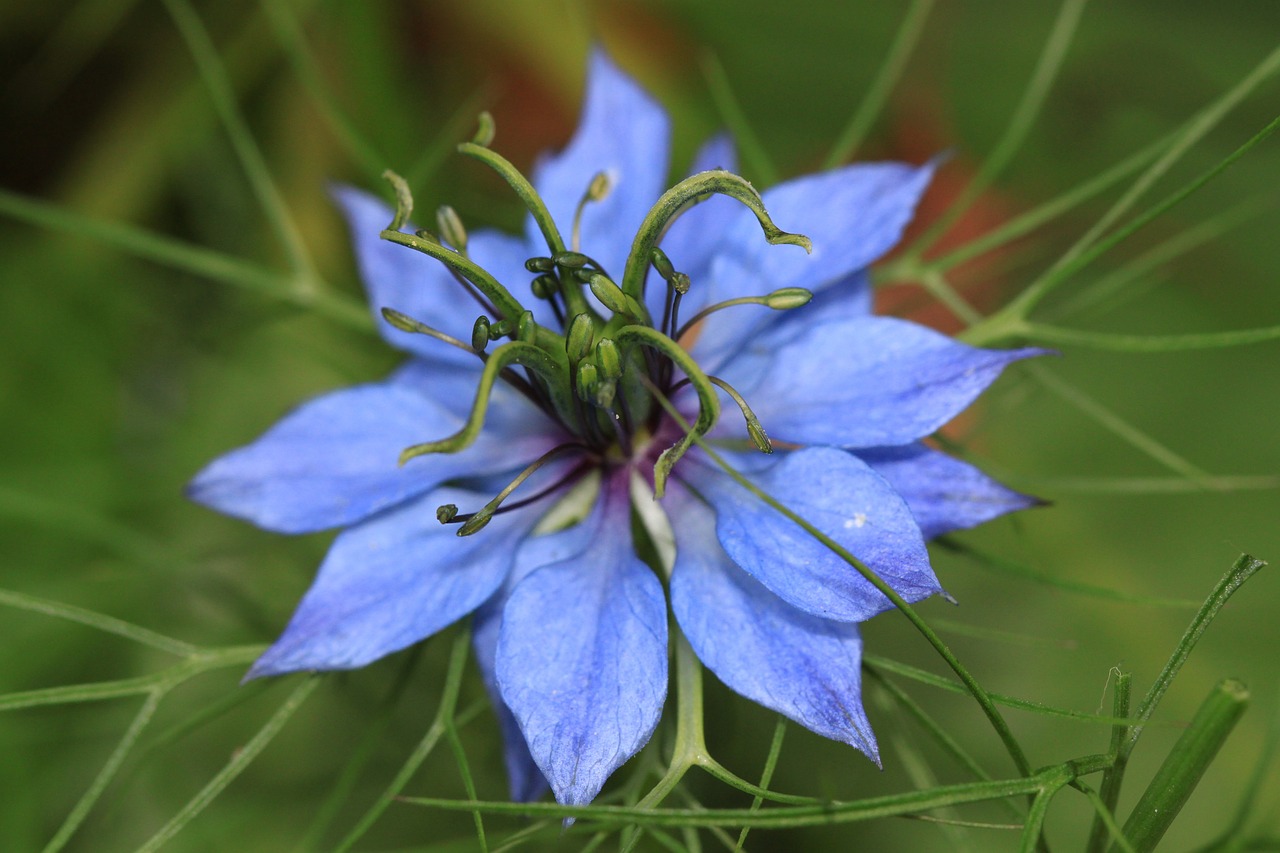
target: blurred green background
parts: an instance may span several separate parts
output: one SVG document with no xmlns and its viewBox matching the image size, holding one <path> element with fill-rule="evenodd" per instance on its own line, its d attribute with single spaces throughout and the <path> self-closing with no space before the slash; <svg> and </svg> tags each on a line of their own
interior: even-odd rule
<svg viewBox="0 0 1280 853">
<path fill-rule="evenodd" d="M 760 184 L 817 168 L 881 67 L 908 3 L 739 0 L 388 2 L 277 0 L 196 4 L 249 133 L 308 254 L 300 275 L 276 234 L 176 23 L 159 1 L 14 2 L 0 4 L 0 188 L 97 221 L 124 223 L 275 272 L 294 303 L 139 258 L 86 234 L 0 221 L 0 588 L 91 609 L 200 645 L 266 644 L 282 628 L 330 537 L 273 537 L 185 502 L 182 486 L 207 460 L 252 438 L 309 395 L 383 375 L 398 358 L 369 333 L 305 307 L 317 287 L 340 306 L 360 300 L 345 231 L 325 192 L 328 181 L 347 181 L 378 191 L 385 166 L 409 176 L 422 209 L 449 202 L 468 223 L 518 226 L 521 209 L 490 174 L 449 154 L 483 108 L 497 117 L 497 149 L 521 166 L 566 141 L 576 120 L 585 54 L 598 41 L 673 112 L 678 169 L 700 141 L 740 113 L 755 136 L 743 173 Z M 935 548 L 937 572 L 961 606 L 930 601 L 922 608 L 988 689 L 1083 712 L 1104 712 L 1109 668 L 1123 666 L 1144 694 L 1195 610 L 1150 599 L 1201 600 L 1241 551 L 1279 559 L 1280 344 L 1146 356 L 1069 347 L 1039 371 L 1014 370 L 949 435 L 994 474 L 1053 503 L 958 538 L 1057 581 L 1036 584 Z M 1213 6 L 1194 0 L 1089 4 L 1058 76 L 1017 157 L 947 239 L 952 246 L 1070 189 L 1171 131 L 1246 76 L 1278 43 L 1280 8 L 1270 0 Z M 359 672 L 329 677 L 262 756 L 165 849 L 265 851 L 332 848 L 386 786 L 434 715 L 448 644 L 443 638 Z M 1057 306 L 1205 222 L 1209 238 L 1060 321 L 1066 326 L 1155 334 L 1280 324 L 1276 194 L 1280 152 L 1272 140 L 1063 289 Z M 858 157 L 915 159 L 954 152 L 925 208 L 935 217 L 999 141 L 1041 55 L 1058 6 L 1017 0 L 939 2 Z M 130 851 L 147 841 L 250 739 L 292 688 L 289 681 L 238 687 L 239 668 L 196 678 L 170 694 L 67 850 Z M 1190 849 L 1217 836 L 1242 800 L 1277 707 L 1280 590 L 1270 568 L 1244 587 L 1207 634 L 1157 713 L 1159 721 L 1185 722 L 1218 678 L 1235 675 L 1253 687 L 1255 703 L 1169 836 L 1169 849 Z M 9 711 L 0 716 L 0 850 L 40 850 L 101 769 L 141 704 L 133 699 Z M 822 797 L 870 796 L 967 778 L 871 690 L 868 705 L 886 759 L 883 773 L 851 751 L 791 728 L 774 787 Z M 168 655 L 52 616 L 0 605 L 0 693 L 146 675 L 173 663 Z M 852 842 L 877 850 L 1014 849 L 1018 833 L 896 820 L 796 833 L 753 832 L 749 850 L 821 849 Z M 959 276 L 972 302 L 988 312 L 1042 270 L 1104 211 L 1116 188 Z M 355 850 L 473 850 L 472 818 L 395 803 Z M 1153 202 L 1217 162 L 1274 118 L 1280 86 L 1266 81 L 1182 159 L 1147 198 Z M 710 682 L 711 749 L 741 776 L 757 778 L 774 719 Z M 1035 766 L 1107 749 L 1108 727 L 1009 710 Z M 1013 772 L 971 700 L 902 682 L 998 778 Z M 485 708 L 462 732 L 481 798 L 506 797 L 493 720 Z M 942 666 L 904 620 L 889 614 L 866 626 L 867 651 L 942 672 Z M 1080 849 L 1091 810 L 1082 796 L 1061 796 L 1048 821 L 1060 849 Z M 406 793 L 465 796 L 448 749 L 437 749 Z M 1161 724 L 1139 745 L 1124 803 L 1130 805 L 1179 730 Z M 883 305 L 954 331 L 956 325 L 918 287 L 888 288 Z M 1272 780 L 1260 790 L 1252 831 L 1275 840 L 1280 787 Z M 591 835 L 552 825 L 530 835 L 530 848 L 579 849 Z M 698 777 L 689 788 L 706 806 L 747 805 L 742 797 Z M 491 842 L 528 827 L 526 821 L 488 818 Z M 1069 590 L 1070 583 L 1129 592 L 1129 602 Z M 963 810 L 975 820 L 1008 821 L 998 807 Z M 483 693 L 469 672 L 462 706 Z"/>
</svg>

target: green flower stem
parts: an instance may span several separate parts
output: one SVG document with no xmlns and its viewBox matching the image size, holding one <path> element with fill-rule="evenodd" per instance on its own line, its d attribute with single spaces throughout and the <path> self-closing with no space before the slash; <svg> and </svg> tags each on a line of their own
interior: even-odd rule
<svg viewBox="0 0 1280 853">
<path fill-rule="evenodd" d="M 1189 726 L 1166 758 L 1124 825 L 1124 835 L 1137 853 L 1147 853 L 1154 849 L 1176 817 L 1248 705 L 1250 696 L 1246 686 L 1233 679 L 1226 679 L 1220 683 L 1203 703 Z"/>
<path fill-rule="evenodd" d="M 702 693 L 702 666 L 674 618 L 669 618 L 669 631 L 674 652 L 676 697 L 676 732 L 672 758 L 664 775 L 633 807 L 638 810 L 651 811 L 671 794 L 690 768 L 714 763 L 705 747 Z M 625 853 L 633 849 L 641 834 L 635 831 L 625 832 L 621 850 Z"/>
<path fill-rule="evenodd" d="M 685 430 L 687 438 L 698 445 L 727 475 L 762 501 L 799 526 L 807 533 L 851 566 L 888 599 L 911 623 L 956 674 L 981 708 L 1004 745 L 1018 771 L 1026 776 L 1031 776 L 1031 767 L 1021 746 L 1013 735 L 1002 715 L 986 691 L 968 671 L 940 637 L 896 591 L 850 552 L 802 517 L 760 488 L 727 463 L 700 435 L 689 429 L 687 422 L 665 396 L 657 395 L 658 401 L 673 419 Z"/>
<path fill-rule="evenodd" d="M 914 0 L 900 26 L 886 58 L 880 65 L 875 78 L 864 94 L 856 112 L 841 132 L 822 166 L 822 171 L 832 170 L 852 160 L 858 148 L 871 128 L 902 74 L 907 62 L 919 40 L 934 4 L 934 0 Z"/>
<path fill-rule="evenodd" d="M 685 179 L 664 193 L 645 217 L 633 241 L 621 285 L 623 292 L 643 305 L 644 280 L 650 264 L 653 251 L 666 229 L 684 210 L 714 194 L 727 195 L 743 203 L 755 214 L 770 244 L 789 244 L 802 246 L 808 254 L 813 246 L 807 237 L 783 231 L 774 224 L 764 207 L 762 198 L 752 185 L 744 179 L 727 171 L 718 169 L 700 173 Z"/>
<path fill-rule="evenodd" d="M 1039 343 L 1071 345 L 1094 349 L 1139 353 L 1157 353 L 1234 347 L 1280 339 L 1280 325 L 1222 332 L 1194 333 L 1155 336 L 1111 333 L 1067 328 L 1024 321 L 1005 330 Z"/>
<path fill-rule="evenodd" d="M 657 499 L 665 494 L 665 484 L 671 470 L 692 444 L 713 427 L 719 416 L 719 402 L 714 386 L 690 354 L 665 335 L 647 326 L 630 325 L 622 327 L 611 336 L 618 344 L 633 343 L 650 348 L 666 356 L 686 374 L 699 399 L 699 414 L 691 430 L 659 456 L 654 469 L 654 492 Z M 641 380 L 649 387 L 650 392 L 661 400 L 666 400 L 645 376 L 640 376 Z"/>
<path fill-rule="evenodd" d="M 1113 815 L 1115 806 L 1118 801 L 1120 784 L 1123 777 L 1123 770 L 1113 767 L 1104 772 L 1098 799 L 1098 813 L 1092 826 L 1086 852 L 1091 853 L 1102 853 L 1113 830 L 1108 827 L 1104 815 Z M 1113 690 L 1113 714 L 1117 717 L 1128 717 L 1130 710 L 1131 684 L 1131 674 L 1115 670 L 1116 678 Z M 1115 724 L 1112 730 L 1110 754 L 1118 757 L 1129 728 L 1124 724 Z"/>
<path fill-rule="evenodd" d="M 456 716 L 457 704 L 461 689 L 462 679 L 470 651 L 471 631 L 469 621 L 464 629 L 458 631 L 452 642 L 447 671 L 436 716 L 422 739 L 385 790 L 345 837 L 334 849 L 334 853 L 346 853 L 361 839 L 397 797 L 419 768 L 456 722 L 456 717 L 470 717 L 468 711 Z M 468 812 L 485 810 L 468 808 Z"/>
<path fill-rule="evenodd" d="M 1020 840 L 1019 848 L 1020 853 L 1029 853 L 1043 847 L 1042 831 L 1043 823 L 1053 799 L 1060 791 L 1074 780 L 1075 776 L 1070 767 L 1064 765 L 1054 768 L 1056 773 L 1048 774 L 1043 784 L 1034 796 L 1031 807 L 1023 824 L 1023 830 Z"/>
<path fill-rule="evenodd" d="M 1135 721 L 1126 728 L 1123 736 L 1114 747 L 1114 763 L 1105 780 L 1101 796 L 1105 807 L 1114 814 L 1116 809 L 1121 786 L 1129 758 L 1141 735 L 1143 728 L 1198 641 L 1218 613 L 1238 588 L 1254 574 L 1268 564 L 1247 554 L 1242 554 L 1218 583 L 1192 620 L 1179 642 L 1174 652 L 1140 704 L 1134 716 Z"/>
<path fill-rule="evenodd" d="M 1081 17 L 1086 0 L 1064 0 L 1039 57 L 1039 61 L 1001 138 L 959 197 L 949 205 L 947 213 L 936 222 L 908 250 L 907 257 L 918 258 L 953 225 L 1012 160 L 1034 123 L 1058 74 Z"/>
<path fill-rule="evenodd" d="M 839 824 L 913 815 L 930 810 L 1028 795 L 1036 795 L 1050 787 L 1057 789 L 1079 777 L 1104 770 L 1109 764 L 1109 757 L 1099 755 L 1061 764 L 1015 779 L 960 784 L 865 799 L 852 802 L 824 802 L 764 809 L 687 809 L 597 805 L 567 806 L 550 803 L 514 803 L 503 801 L 476 802 L 446 798 L 401 797 L 398 802 L 435 809 L 468 812 L 478 809 L 486 813 L 557 818 L 570 817 L 592 821 L 600 826 L 629 824 L 666 827 L 748 827 L 766 829 L 786 829 L 807 826 Z"/>
<path fill-rule="evenodd" d="M 137 853 L 153 853 L 164 845 L 201 812 L 236 778 L 249 766 L 283 728 L 293 714 L 305 701 L 320 683 L 321 677 L 311 676 L 301 681 L 281 706 L 248 743 L 236 750 L 226 765 L 176 814 L 160 830 L 138 849 Z"/>
<path fill-rule="evenodd" d="M 1105 238 L 1080 251 L 1069 260 L 1054 266 L 1045 274 L 1033 281 L 1002 309 L 980 325 L 989 324 L 997 329 L 1006 324 L 1025 320 L 1033 308 L 1054 288 L 1130 236 L 1179 204 L 1229 167 L 1272 134 L 1280 125 L 1280 117 L 1276 117 L 1224 159 L 1201 175 Z M 1280 48 L 1266 62 L 1267 73 L 1273 73 L 1280 64 Z M 981 339 L 983 332 L 976 326 L 970 331 Z"/>
</svg>

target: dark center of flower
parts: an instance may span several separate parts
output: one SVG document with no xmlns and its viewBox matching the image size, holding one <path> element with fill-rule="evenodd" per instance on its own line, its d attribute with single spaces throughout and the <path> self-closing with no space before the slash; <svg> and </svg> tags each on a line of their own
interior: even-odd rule
<svg viewBox="0 0 1280 853">
<path fill-rule="evenodd" d="M 469 345 L 388 307 L 381 310 L 386 320 L 400 330 L 425 334 L 474 353 L 483 363 L 473 407 L 463 428 L 453 436 L 408 447 L 400 454 L 402 463 L 422 454 L 459 452 L 474 442 L 483 426 L 494 384 L 500 380 L 520 392 L 564 430 L 565 441 L 522 470 L 512 482 L 478 512 L 461 514 L 453 504 L 439 508 L 441 523 L 460 523 L 459 536 L 477 532 L 498 512 L 537 501 L 573 482 L 593 468 L 652 464 L 655 494 L 661 497 L 671 470 L 696 438 L 712 429 L 720 414 L 718 388 L 740 406 L 751 442 L 763 453 L 773 451 L 766 433 L 741 395 L 723 380 L 706 374 L 688 352 L 700 324 L 714 312 L 741 305 L 763 305 L 780 311 L 802 306 L 813 297 L 807 289 L 788 287 L 760 296 L 732 299 L 706 307 L 681 323 L 681 302 L 693 284 L 657 245 L 673 221 L 693 204 L 718 192 L 739 200 L 755 214 L 769 243 L 792 243 L 810 249 L 808 238 L 781 231 L 772 223 L 757 192 L 743 178 L 723 170 L 706 171 L 685 179 L 663 194 L 645 218 L 634 239 L 619 283 L 580 244 L 582 218 L 589 205 L 607 198 L 612 184 L 604 172 L 593 176 L 575 210 L 568 247 L 534 187 L 509 161 L 489 149 L 493 120 L 482 115 L 480 134 L 458 150 L 489 165 L 507 181 L 533 216 L 550 251 L 527 261 L 533 298 L 547 302 L 555 323 L 543 325 L 506 287 L 468 257 L 466 229 L 452 208 L 442 206 L 437 214 L 438 236 L 422 229 L 411 235 L 399 231 L 412 212 L 412 198 L 403 180 L 388 171 L 397 196 L 396 218 L 380 236 L 439 259 L 485 311 L 475 320 Z M 672 433 L 666 412 L 671 396 L 687 385 L 696 393 L 699 411 L 674 442 L 656 454 L 655 438 Z M 536 470 L 563 456 L 576 456 L 577 464 L 551 487 L 509 504 L 503 504 Z M 661 318 L 654 318 L 646 306 L 651 268 L 665 285 Z"/>
</svg>

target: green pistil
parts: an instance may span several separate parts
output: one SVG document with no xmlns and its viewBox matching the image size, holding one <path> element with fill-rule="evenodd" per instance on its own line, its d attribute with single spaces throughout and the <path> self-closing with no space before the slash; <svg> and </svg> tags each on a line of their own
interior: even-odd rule
<svg viewBox="0 0 1280 853">
<path fill-rule="evenodd" d="M 622 286 L 623 291 L 638 302 L 643 302 L 645 273 L 653 258 L 653 251 L 666 230 L 680 214 L 697 203 L 715 194 L 723 194 L 739 200 L 754 213 L 762 228 L 769 243 L 799 245 L 809 252 L 813 251 L 811 242 L 806 236 L 785 232 L 776 226 L 765 209 L 761 197 L 751 184 L 739 176 L 724 170 L 711 170 L 687 178 L 663 194 L 646 216 L 633 242 L 624 272 Z"/>
<path fill-rule="evenodd" d="M 467 515 L 458 515 L 456 505 L 450 504 L 437 508 L 437 518 L 443 523 L 462 522 L 462 526 L 457 532 L 457 536 L 468 536 L 477 532 L 487 525 L 500 510 L 503 502 L 533 474 L 539 470 L 552 459 L 570 450 L 582 450 L 586 447 L 580 443 L 573 442 L 560 445 L 548 451 L 527 467 L 496 496 L 477 512 Z M 558 489 L 564 484 L 564 480 L 554 483 L 551 489 Z"/>
<path fill-rule="evenodd" d="M 612 337 L 620 345 L 632 343 L 654 350 L 669 359 L 684 372 L 698 396 L 700 409 L 691 432 L 685 434 L 673 445 L 662 452 L 655 465 L 654 472 L 655 497 L 661 498 L 664 494 L 666 481 L 672 469 L 693 442 L 693 436 L 703 436 L 714 426 L 719 414 L 719 402 L 712 385 L 701 369 L 688 353 L 668 337 L 649 327 L 633 325 L 621 328 Z M 648 377 L 640 376 L 641 383 L 652 384 Z"/>
</svg>

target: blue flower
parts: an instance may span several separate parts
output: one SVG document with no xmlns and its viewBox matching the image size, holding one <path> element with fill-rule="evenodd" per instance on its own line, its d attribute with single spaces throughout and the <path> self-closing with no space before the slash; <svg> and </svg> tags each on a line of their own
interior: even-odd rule
<svg viewBox="0 0 1280 853">
<path fill-rule="evenodd" d="M 213 461 L 191 484 L 194 500 L 276 532 L 295 534 L 342 528 L 284 633 L 253 666 L 250 676 L 360 667 L 472 615 L 476 658 L 502 725 L 514 799 L 532 799 L 549 785 L 562 804 L 589 803 L 613 771 L 646 744 L 658 721 L 667 692 L 668 609 L 702 662 L 734 691 L 877 760 L 877 745 L 861 703 L 859 622 L 893 606 L 851 567 L 729 478 L 662 407 L 663 397 L 741 470 L 851 551 L 910 602 L 940 592 L 924 542 L 1033 503 L 920 441 L 965 409 L 1008 364 L 1035 352 L 978 350 L 903 320 L 871 316 L 867 267 L 897 242 L 933 170 L 890 162 L 852 166 L 783 183 L 760 196 L 736 175 L 731 144 L 716 138 L 701 151 L 689 178 L 666 191 L 669 120 L 652 99 L 599 53 L 592 58 L 582 124 L 565 151 L 540 162 L 530 183 L 479 139 L 462 151 L 496 168 L 521 194 L 532 213 L 523 239 L 484 229 L 468 235 L 447 208 L 439 216 L 441 235 L 401 231 L 410 200 L 402 193 L 397 211 L 354 189 L 337 190 L 382 336 L 412 359 L 386 380 L 332 393 L 302 405 L 253 443 Z M 641 559 L 632 540 L 632 512 L 656 494 L 674 535 L 674 563 L 665 579 Z M 588 509 L 568 526 L 547 520 L 568 493 L 591 496 Z"/>
</svg>

